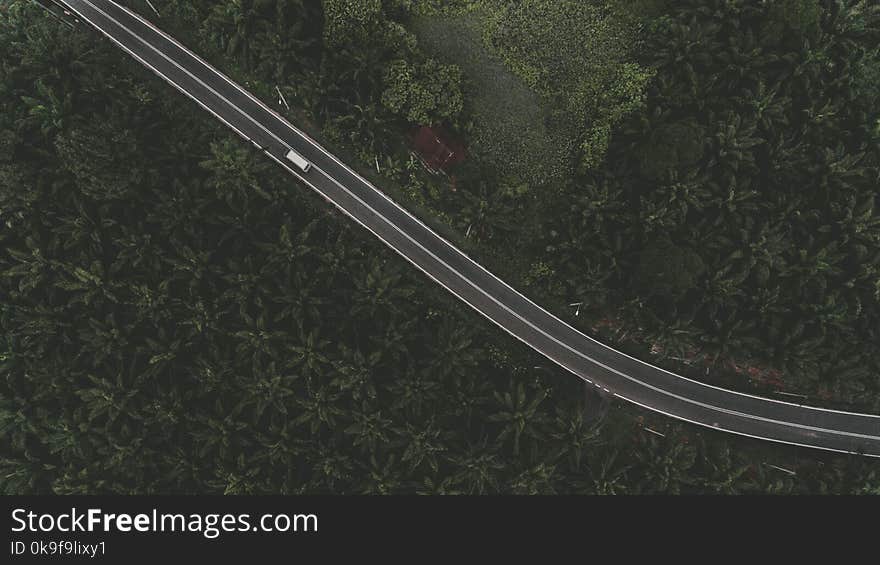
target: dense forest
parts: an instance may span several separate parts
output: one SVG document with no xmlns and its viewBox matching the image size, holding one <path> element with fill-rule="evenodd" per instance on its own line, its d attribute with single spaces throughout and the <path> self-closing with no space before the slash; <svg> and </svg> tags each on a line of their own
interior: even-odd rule
<svg viewBox="0 0 880 565">
<path fill-rule="evenodd" d="M 867 460 L 785 448 L 697 429 L 593 397 L 580 382 L 514 341 L 458 302 L 85 25 L 66 26 L 29 1 L 11 0 L 0 8 L 0 491 L 7 493 L 780 493 L 803 492 L 880 493 L 880 466 Z M 880 12 L 870 2 L 850 0 L 523 1 L 291 0 L 155 1 L 161 25 L 270 102 L 281 92 L 292 108 L 287 114 L 476 257 L 581 328 L 657 362 L 741 388 L 802 393 L 813 401 L 879 411 L 880 223 L 876 206 L 880 159 Z M 417 125 L 441 125 L 468 144 L 469 159 L 446 175 L 429 175 L 411 155 L 408 134 Z M 507 167 L 533 154 L 554 167 Z M 513 140 L 509 132 L 524 126 L 541 133 Z M 156 17 L 141 0 L 130 0 L 134 10 Z M 552 50 L 531 49 L 552 37 Z"/>
<path fill-rule="evenodd" d="M 867 2 L 822 2 L 799 0 L 773 3 L 735 2 L 687 2 L 659 22 L 646 41 L 645 60 L 657 73 L 643 108 L 619 130 L 604 167 L 574 186 L 569 203 L 559 215 L 566 223 L 539 230 L 552 253 L 556 279 L 572 282 L 569 293 L 586 286 L 588 304 L 627 302 L 633 317 L 665 351 L 740 358 L 744 364 L 771 366 L 781 371 L 787 388 L 876 411 L 880 408 L 880 349 L 880 212 L 877 201 L 880 172 L 880 50 L 880 6 Z"/>
</svg>

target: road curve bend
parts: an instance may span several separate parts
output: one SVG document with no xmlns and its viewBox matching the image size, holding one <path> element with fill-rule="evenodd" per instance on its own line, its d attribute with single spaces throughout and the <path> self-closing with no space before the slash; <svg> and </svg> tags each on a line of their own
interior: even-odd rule
<svg viewBox="0 0 880 565">
<path fill-rule="evenodd" d="M 880 416 L 816 408 L 754 396 L 700 383 L 644 362 L 597 342 L 548 312 L 476 263 L 267 106 L 143 17 L 111 0 L 59 0 L 82 20 L 89 23 L 118 46 L 267 155 L 451 293 L 516 338 L 570 372 L 628 402 L 677 419 L 736 434 L 793 445 L 880 457 Z M 291 147 L 313 164 L 305 173 L 283 158 Z"/>
</svg>

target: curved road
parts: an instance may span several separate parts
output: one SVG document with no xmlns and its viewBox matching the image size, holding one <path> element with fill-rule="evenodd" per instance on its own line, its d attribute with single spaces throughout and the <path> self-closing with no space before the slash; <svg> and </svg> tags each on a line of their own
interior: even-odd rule
<svg viewBox="0 0 880 565">
<path fill-rule="evenodd" d="M 501 328 L 577 376 L 626 401 L 681 420 L 737 434 L 794 445 L 880 457 L 880 416 L 814 408 L 753 396 L 699 383 L 646 363 L 604 345 L 588 337 L 526 298 L 458 250 L 251 94 L 137 14 L 110 0 L 60 0 L 82 20 L 90 23 L 113 42 L 261 150 L 430 277 Z M 306 174 L 283 159 L 290 147 L 313 163 Z"/>
</svg>

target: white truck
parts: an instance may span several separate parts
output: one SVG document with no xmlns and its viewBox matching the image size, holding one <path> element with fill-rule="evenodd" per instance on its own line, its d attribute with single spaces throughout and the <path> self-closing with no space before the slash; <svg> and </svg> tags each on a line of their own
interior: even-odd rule
<svg viewBox="0 0 880 565">
<path fill-rule="evenodd" d="M 309 171 L 311 167 L 311 163 L 304 158 L 292 149 L 286 154 L 286 158 L 294 164 L 305 173 Z"/>
</svg>

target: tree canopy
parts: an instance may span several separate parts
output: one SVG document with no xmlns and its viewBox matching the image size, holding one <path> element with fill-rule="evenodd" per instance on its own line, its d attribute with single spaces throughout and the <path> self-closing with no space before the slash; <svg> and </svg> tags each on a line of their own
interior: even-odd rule
<svg viewBox="0 0 880 565">
<path fill-rule="evenodd" d="M 469 311 L 229 131 L 97 34 L 64 27 L 28 2 L 13 0 L 0 13 L 0 376 L 0 491 L 7 493 L 433 493 L 878 492 L 877 464 L 813 454 L 699 430 L 585 395 L 584 387 Z M 880 227 L 877 211 L 880 123 L 877 94 L 880 15 L 870 4 L 853 0 L 773 3 L 724 0 L 638 3 L 650 17 L 637 26 L 639 49 L 609 58 L 608 97 L 582 116 L 606 120 L 607 130 L 589 130 L 608 149 L 602 161 L 558 176 L 551 191 L 534 191 L 477 154 L 448 178 L 428 176 L 409 155 L 405 133 L 417 122 L 443 122 L 470 143 L 479 135 L 466 67 L 426 49 L 412 2 L 198 0 L 165 2 L 162 25 L 272 103 L 280 90 L 293 109 L 277 108 L 364 170 L 368 168 L 407 206 L 425 205 L 458 244 L 584 331 L 677 370 L 721 369 L 724 359 L 765 375 L 768 365 L 782 372 L 786 389 L 856 407 L 877 406 Z M 551 53 L 514 54 L 514 36 L 496 32 L 511 61 L 491 60 L 528 103 L 537 100 L 526 145 L 553 154 L 542 134 L 555 122 L 546 100 L 562 83 L 528 85 L 512 64 L 547 64 Z M 524 14 L 543 14 L 568 30 L 608 22 L 606 13 L 570 3 L 521 2 L 517 33 L 547 33 Z M 569 38 L 555 38 L 576 55 L 548 81 L 571 81 L 589 62 Z M 612 83 L 631 70 L 639 87 L 615 91 Z M 727 372 L 733 386 L 753 390 L 740 373 Z M 767 461 L 796 469 L 796 476 L 776 473 Z M 590 16 L 587 21 L 561 22 L 559 14 Z M 601 3 L 620 11 L 624 2 Z"/>
</svg>

